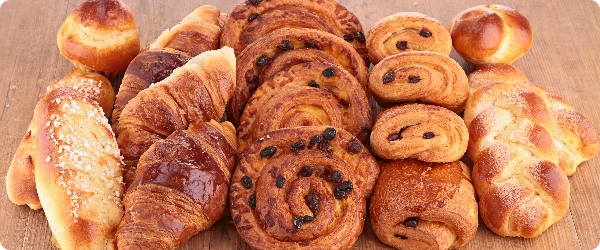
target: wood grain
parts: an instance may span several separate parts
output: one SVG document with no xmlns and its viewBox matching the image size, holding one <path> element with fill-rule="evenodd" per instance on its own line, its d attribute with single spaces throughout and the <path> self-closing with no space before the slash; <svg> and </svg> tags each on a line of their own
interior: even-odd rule
<svg viewBox="0 0 600 250">
<path fill-rule="evenodd" d="M 0 244 L 9 250 L 26 249 L 53 249 L 50 238 L 51 234 L 42 211 L 34 211 L 24 206 L 16 206 L 9 201 L 5 189 L 4 181 L 9 164 L 31 118 L 35 104 L 41 98 L 49 81 L 61 79 L 72 67 L 71 63 L 60 56 L 55 40 L 56 32 L 64 19 L 81 1 L 8 0 L 0 8 L 0 108 L 0 139 L 4 149 L 0 153 L 0 173 L 3 183 L 0 187 Z M 590 0 L 540 1 L 499 0 L 493 3 L 508 5 L 519 11 L 529 19 L 534 31 L 534 39 L 532 49 L 514 64 L 534 82 L 570 101 L 575 108 L 591 120 L 596 127 L 600 126 L 600 47 L 600 7 Z M 596 157 L 582 164 L 575 175 L 569 178 L 571 183 L 571 200 L 570 208 L 565 217 L 535 239 L 507 238 L 496 236 L 481 223 L 475 238 L 462 249 L 594 249 L 600 244 L 600 174 L 600 157 Z M 478 0 L 449 1 L 399 0 L 394 1 L 374 0 L 341 0 L 343 4 L 357 15 L 366 31 L 376 21 L 386 16 L 403 11 L 417 11 L 438 19 L 447 25 L 456 14 L 465 9 L 477 5 L 491 3 Z M 203 0 L 185 1 L 163 0 L 146 1 L 138 0 L 123 0 L 134 12 L 140 32 L 143 45 L 154 39 L 164 30 L 172 26 L 198 6 L 211 4 L 228 14 L 240 0 Z M 192 238 L 182 249 L 250 249 L 239 237 L 229 217 L 223 219 L 210 229 Z M 391 249 L 378 241 L 368 223 L 353 249 Z M 450 56 L 458 61 L 467 72 L 473 71 L 454 51 Z"/>
</svg>

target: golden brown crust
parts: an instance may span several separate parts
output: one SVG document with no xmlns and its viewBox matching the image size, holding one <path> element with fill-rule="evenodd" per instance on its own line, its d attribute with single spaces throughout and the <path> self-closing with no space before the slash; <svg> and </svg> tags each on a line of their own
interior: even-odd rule
<svg viewBox="0 0 600 250">
<path fill-rule="evenodd" d="M 449 56 L 452 49 L 452 42 L 449 31 L 441 22 L 424 14 L 413 12 L 400 12 L 377 21 L 369 30 L 367 38 L 367 47 L 371 61 L 376 64 L 385 58 L 394 54 L 415 51 L 431 51 L 440 53 Z"/>
<path fill-rule="evenodd" d="M 239 132 L 238 151 L 243 152 L 257 139 L 267 133 L 280 128 L 300 126 L 310 126 L 329 125 L 335 127 L 343 128 L 354 135 L 362 142 L 367 142 L 372 121 L 370 105 L 367 97 L 357 80 L 351 75 L 340 67 L 333 64 L 322 62 L 309 62 L 291 66 L 288 70 L 282 71 L 261 85 L 248 102 L 240 121 Z M 327 69 L 333 70 L 335 76 L 325 77 L 322 72 Z"/>
<path fill-rule="evenodd" d="M 262 37 L 281 28 L 305 28 L 316 29 L 330 33 L 344 39 L 354 47 L 364 60 L 368 63 L 368 57 L 365 45 L 365 36 L 360 22 L 356 16 L 337 1 L 333 0 L 265 0 L 263 1 L 255 1 L 259 4 L 254 4 L 248 1 L 238 4 L 233 10 L 224 27 L 224 31 L 221 38 L 221 46 L 228 46 L 233 47 L 237 55 L 250 44 Z"/>
<path fill-rule="evenodd" d="M 231 215 L 238 231 L 244 240 L 254 249 L 350 249 L 362 231 L 366 209 L 366 199 L 370 194 L 379 172 L 376 161 L 365 147 L 351 134 L 341 129 L 335 129 L 322 126 L 287 128 L 274 131 L 257 140 L 243 155 L 233 175 L 230 196 Z"/>
<path fill-rule="evenodd" d="M 137 249 L 141 248 L 164 249 L 176 249 L 197 233 L 210 227 L 223 216 L 227 202 L 229 181 L 236 162 L 237 155 L 235 137 L 235 130 L 224 128 L 233 126 L 227 122 L 222 125 L 213 120 L 209 122 L 193 123 L 188 129 L 176 131 L 164 140 L 157 141 L 140 158 L 136 177 L 124 197 L 125 214 L 117 230 L 118 249 Z"/>
<path fill-rule="evenodd" d="M 467 78 L 465 72 L 459 64 L 448 56 L 434 52 L 426 51 L 414 51 L 393 55 L 386 58 L 374 67 L 369 77 L 368 87 L 376 101 L 382 106 L 386 107 L 401 103 L 417 102 L 441 106 L 449 109 L 457 113 L 461 112 L 469 95 L 469 87 Z"/>
<path fill-rule="evenodd" d="M 107 118 L 110 118 L 113 109 L 115 97 L 115 93 L 110 81 L 102 75 L 92 72 L 86 72 L 76 69 L 72 69 L 69 74 L 59 81 L 51 83 L 46 92 L 48 92 L 59 87 L 70 87 L 82 93 L 86 98 L 97 103 L 101 108 Z"/>
<path fill-rule="evenodd" d="M 406 104 L 385 110 L 377 116 L 370 139 L 371 146 L 375 154 L 384 159 L 394 159 L 415 158 L 427 162 L 451 162 L 459 160 L 465 153 L 469 139 L 469 133 L 462 119 L 455 113 L 447 109 L 438 106 L 421 104 Z"/>
<path fill-rule="evenodd" d="M 388 161 L 380 163 L 382 173 L 375 187 L 370 206 L 371 223 L 376 236 L 384 243 L 399 249 L 456 249 L 462 247 L 475 236 L 478 224 L 477 205 L 473 186 L 471 183 L 470 170 L 465 164 L 459 161 L 448 163 L 427 163 L 412 159 Z"/>
<path fill-rule="evenodd" d="M 477 65 L 496 63 L 502 63 L 511 64 L 527 52 L 531 46 L 533 37 L 531 27 L 528 21 L 522 14 L 511 8 L 501 5 L 482 5 L 467 9 L 458 14 L 452 21 L 450 27 L 451 36 L 454 49 L 467 61 L 472 64 Z"/>
<path fill-rule="evenodd" d="M 470 92 L 472 93 L 478 88 L 485 85 L 496 82 L 512 83 L 529 82 L 527 76 L 515 67 L 509 64 L 499 63 L 494 64 L 489 64 L 483 65 L 479 67 L 468 76 L 468 79 L 470 87 Z"/>
<path fill-rule="evenodd" d="M 298 50 L 308 53 L 315 51 L 319 51 L 329 55 L 335 59 L 337 64 L 356 77 L 361 84 L 366 85 L 368 71 L 363 61 L 353 47 L 341 38 L 322 31 L 309 29 L 295 29 L 285 28 L 271 33 L 266 36 L 259 39 L 244 49 L 237 58 L 237 86 L 234 95 L 228 108 L 228 117 L 235 125 L 239 125 L 239 119 L 243 111 L 244 106 L 256 88 L 266 80 L 263 76 L 266 68 L 271 67 L 280 68 L 277 66 L 269 66 L 276 61 L 278 57 L 282 56 L 291 51 Z"/>
<path fill-rule="evenodd" d="M 64 21 L 57 34 L 57 41 L 61 54 L 66 58 L 74 63 L 76 67 L 86 71 L 93 71 L 102 73 L 110 77 L 125 69 L 129 63 L 139 52 L 140 48 L 139 35 L 134 16 L 126 5 L 118 0 L 88 0 L 79 5 Z"/>
<path fill-rule="evenodd" d="M 35 175 L 34 171 L 35 167 L 36 153 L 37 135 L 39 127 L 39 118 L 34 113 L 34 115 L 28 126 L 27 130 L 18 147 L 8 169 L 6 179 L 6 189 L 8 197 L 13 204 L 22 205 L 27 205 L 32 209 L 36 210 L 41 208 L 41 206 L 35 184 Z"/>
</svg>

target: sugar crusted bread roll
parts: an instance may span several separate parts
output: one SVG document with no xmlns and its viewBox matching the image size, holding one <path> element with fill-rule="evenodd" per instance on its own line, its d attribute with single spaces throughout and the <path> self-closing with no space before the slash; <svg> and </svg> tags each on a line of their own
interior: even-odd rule
<svg viewBox="0 0 600 250">
<path fill-rule="evenodd" d="M 374 98 L 381 106 L 386 107 L 402 103 L 412 103 L 417 102 L 441 106 L 449 109 L 457 113 L 462 111 L 469 95 L 469 87 L 467 77 L 461 66 L 455 61 L 448 56 L 436 52 L 424 51 L 416 51 L 392 55 L 386 58 L 374 66 L 369 78 L 368 87 Z"/>
<path fill-rule="evenodd" d="M 114 231 L 123 214 L 121 199 L 124 189 L 122 174 L 123 163 L 113 134 L 104 115 L 97 105 L 89 101 L 79 92 L 67 87 L 61 87 L 50 92 L 42 98 L 36 107 L 35 115 L 39 117 L 40 126 L 37 138 L 37 150 L 35 172 L 35 182 L 41 204 L 53 234 L 53 243 L 61 249 L 116 249 Z"/>
<path fill-rule="evenodd" d="M 477 206 L 470 170 L 465 164 L 459 161 L 448 163 L 427 163 L 412 159 L 386 161 L 380 163 L 382 173 L 375 187 L 370 206 L 371 223 L 375 234 L 382 242 L 398 249 L 456 249 L 462 247 L 474 237 L 478 226 Z"/>
<path fill-rule="evenodd" d="M 57 36 L 57 44 L 62 55 L 69 60 L 74 63 L 75 67 L 85 71 L 92 71 L 101 73 L 109 77 L 113 77 L 121 71 L 125 70 L 130 61 L 139 53 L 140 48 L 139 35 L 134 16 L 126 5 L 118 0 L 87 0 L 82 3 L 68 16 L 59 29 Z"/>
<path fill-rule="evenodd" d="M 368 33 L 367 40 L 367 47 L 371 61 L 376 64 L 385 58 L 394 54 L 413 51 L 433 51 L 449 56 L 452 49 L 452 43 L 449 31 L 441 22 L 424 14 L 413 12 L 400 12 L 377 21 L 371 28 Z"/>
<path fill-rule="evenodd" d="M 509 64 L 498 63 L 496 64 L 489 64 L 483 65 L 479 67 L 468 76 L 468 78 L 470 89 L 470 93 L 473 93 L 476 89 L 480 87 L 488 84 L 497 82 L 512 83 L 517 83 L 530 82 L 525 74 L 515 67 Z"/>
<path fill-rule="evenodd" d="M 69 74 L 59 81 L 51 83 L 46 92 L 48 92 L 59 87 L 70 87 L 80 92 L 88 99 L 97 103 L 101 108 L 107 118 L 110 118 L 113 109 L 115 97 L 115 93 L 110 81 L 102 75 L 92 72 L 87 72 L 76 69 L 72 69 Z"/>
<path fill-rule="evenodd" d="M 518 59 L 528 51 L 532 43 L 533 36 L 531 27 L 529 21 L 520 13 L 509 7 L 501 5 L 481 5 L 464 10 L 451 20 L 450 29 L 453 46 L 460 56 L 470 63 L 476 65 L 499 63 L 511 64 Z"/>
<path fill-rule="evenodd" d="M 227 203 L 229 182 L 237 160 L 235 130 L 229 122 L 220 124 L 212 120 L 210 121 L 191 124 L 187 130 L 178 130 L 165 139 L 157 141 L 141 157 L 138 166 L 136 178 L 124 197 L 125 214 L 116 232 L 118 249 L 174 249 L 182 245 L 193 236 L 199 232 L 207 229 L 223 216 Z"/>
<path fill-rule="evenodd" d="M 254 249 L 350 249 L 362 231 L 366 214 L 366 199 L 371 193 L 379 172 L 376 161 L 365 147 L 351 134 L 341 129 L 323 126 L 287 128 L 274 131 L 257 140 L 243 155 L 233 175 L 230 196 L 231 215 L 238 231 L 243 239 Z"/>
<path fill-rule="evenodd" d="M 451 162 L 459 160 L 465 153 L 469 139 L 469 133 L 461 117 L 449 110 L 435 105 L 415 104 L 405 104 L 407 105 L 396 106 L 385 110 L 376 117 L 370 139 L 371 146 L 374 153 L 383 159 L 396 159 L 415 158 L 427 162 Z"/>
</svg>

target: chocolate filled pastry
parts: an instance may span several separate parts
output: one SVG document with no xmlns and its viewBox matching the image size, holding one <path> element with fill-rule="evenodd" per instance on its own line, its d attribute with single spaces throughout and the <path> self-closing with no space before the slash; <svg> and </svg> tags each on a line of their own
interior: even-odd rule
<svg viewBox="0 0 600 250">
<path fill-rule="evenodd" d="M 165 31 L 153 42 L 149 44 L 148 49 L 136 56 L 128 66 L 116 97 L 114 108 L 114 113 L 111 120 L 113 129 L 118 136 L 117 128 L 121 113 L 127 103 L 141 91 L 149 87 L 150 85 L 161 81 L 170 75 L 174 69 L 182 66 L 193 57 L 203 52 L 210 50 L 216 50 L 219 46 L 219 39 L 221 32 L 219 25 L 220 19 L 220 10 L 212 6 L 206 5 L 198 8 L 188 15 L 179 23 L 173 27 Z"/>
<path fill-rule="evenodd" d="M 266 72 L 277 73 L 269 68 L 285 69 L 296 64 L 322 58 L 334 59 L 337 64 L 357 78 L 361 85 L 366 86 L 368 70 L 360 56 L 350 44 L 337 36 L 321 31 L 312 29 L 286 28 L 271 33 L 259 39 L 244 49 L 237 58 L 237 84 L 236 89 L 228 108 L 228 118 L 235 125 L 239 125 L 239 120 L 245 105 L 249 98 L 264 81 L 268 80 L 263 76 Z M 287 52 L 296 55 L 300 53 L 311 54 L 317 52 L 317 56 L 303 56 L 295 60 L 288 60 L 291 58 L 286 56 Z M 279 57 L 286 57 L 286 60 L 278 60 Z"/>
<path fill-rule="evenodd" d="M 483 65 L 479 67 L 468 76 L 468 79 L 470 87 L 470 92 L 473 93 L 476 89 L 480 87 L 488 84 L 497 82 L 510 83 L 522 83 L 529 82 L 527 76 L 515 67 L 509 64 L 497 63 L 499 64 L 489 64 Z"/>
<path fill-rule="evenodd" d="M 126 105 L 122 113 L 117 128 L 119 135 L 117 140 L 126 165 L 125 175 L 125 181 L 128 185 L 135 175 L 135 167 L 140 156 L 155 142 L 160 139 L 164 139 L 176 130 L 184 130 L 192 123 L 213 120 L 220 120 L 224 113 L 226 104 L 231 96 L 235 87 L 235 57 L 231 48 L 226 47 L 215 51 L 207 51 L 193 58 L 183 66 L 174 70 L 172 74 L 159 83 L 154 84 L 142 91 Z"/>
<path fill-rule="evenodd" d="M 230 192 L 230 200 L 231 216 L 242 239 L 254 249 L 350 249 L 362 231 L 366 214 L 366 198 L 370 196 L 372 189 L 379 174 L 377 163 L 366 148 L 351 134 L 341 129 L 323 126 L 287 128 L 274 131 L 260 138 L 243 154 L 232 178 Z"/>
<path fill-rule="evenodd" d="M 527 52 L 531 46 L 533 37 L 532 33 L 532 29 L 527 18 L 517 11 L 509 7 L 501 5 L 481 5 L 464 10 L 452 19 L 450 26 L 450 30 L 453 46 L 457 53 L 468 62 L 477 66 L 485 64 L 502 63 L 511 64 Z"/>
<path fill-rule="evenodd" d="M 97 72 L 112 78 L 125 69 L 130 62 L 140 51 L 139 34 L 134 16 L 130 9 L 120 0 L 86 0 L 77 7 L 64 21 L 57 33 L 57 42 L 60 53 L 80 70 Z"/>
<path fill-rule="evenodd" d="M 407 104 L 384 110 L 377 116 L 370 139 L 372 150 L 378 156 L 385 159 L 394 159 L 415 158 L 427 162 L 451 162 L 459 160 L 465 153 L 469 139 L 469 133 L 461 117 L 449 110 L 438 106 L 421 104 Z"/>
<path fill-rule="evenodd" d="M 229 46 L 235 49 L 236 55 L 253 42 L 266 35 L 282 28 L 304 28 L 315 29 L 330 33 L 339 37 L 350 43 L 368 64 L 368 57 L 365 44 L 365 36 L 359 19 L 350 11 L 337 1 L 333 0 L 262 0 L 260 1 L 246 1 L 239 4 L 232 11 L 230 17 L 225 24 L 221 41 L 221 46 Z"/>
<path fill-rule="evenodd" d="M 469 86 L 466 74 L 460 65 L 448 56 L 434 52 L 426 51 L 416 51 L 392 55 L 375 65 L 369 77 L 368 87 L 374 98 L 381 106 L 386 107 L 402 103 L 412 103 L 417 102 L 441 106 L 449 109 L 457 113 L 462 111 L 469 95 Z"/>
<path fill-rule="evenodd" d="M 353 134 L 362 142 L 366 142 L 368 138 L 372 121 L 370 104 L 364 91 L 356 79 L 350 74 L 338 66 L 324 62 L 308 62 L 293 66 L 286 71 L 282 71 L 261 85 L 250 99 L 241 118 L 239 130 L 238 150 L 243 153 L 254 141 L 267 133 L 280 128 L 302 126 L 312 126 L 327 125 L 342 128 Z"/>
<path fill-rule="evenodd" d="M 413 51 L 431 51 L 440 53 L 449 56 L 452 49 L 452 42 L 449 31 L 441 22 L 424 14 L 413 12 L 402 12 L 384 18 L 376 22 L 371 28 L 368 33 L 367 40 L 367 47 L 371 61 L 376 64 L 385 58 L 395 54 Z"/>
<path fill-rule="evenodd" d="M 223 216 L 227 202 L 229 182 L 236 163 L 236 152 L 235 130 L 229 122 L 220 124 L 212 120 L 208 122 L 192 123 L 187 130 L 178 130 L 165 139 L 157 141 L 141 157 L 138 165 L 136 177 L 124 197 L 125 214 L 120 223 L 116 232 L 118 249 L 176 249 L 199 232 L 207 229 Z"/>
<path fill-rule="evenodd" d="M 474 190 L 471 180 L 470 169 L 460 161 L 445 163 L 427 163 L 412 159 L 385 161 L 381 163 L 381 176 L 378 180 L 371 198 L 370 209 L 371 223 L 375 234 L 382 242 L 395 248 L 412 250 L 421 249 L 458 249 L 470 241 L 475 235 L 478 225 L 478 216 Z"/>
</svg>

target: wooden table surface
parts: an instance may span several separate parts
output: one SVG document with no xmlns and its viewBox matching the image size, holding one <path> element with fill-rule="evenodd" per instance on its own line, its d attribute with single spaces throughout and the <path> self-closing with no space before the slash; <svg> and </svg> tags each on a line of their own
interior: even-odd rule
<svg viewBox="0 0 600 250">
<path fill-rule="evenodd" d="M 46 87 L 50 81 L 60 79 L 70 71 L 72 64 L 60 56 L 55 39 L 58 28 L 69 13 L 82 1 L 9 0 L 0 7 L 0 138 L 3 148 L 0 152 L 0 174 L 2 182 L 0 186 L 0 244 L 9 250 L 26 249 L 54 249 L 51 244 L 51 234 L 42 210 L 34 211 L 25 206 L 16 206 L 9 201 L 5 191 L 5 176 L 11 160 L 31 118 L 35 104 L 45 92 Z M 447 26 L 455 15 L 466 8 L 482 4 L 504 4 L 517 10 L 528 18 L 534 31 L 533 43 L 530 52 L 513 64 L 526 74 L 531 81 L 545 87 L 549 91 L 561 95 L 590 120 L 596 127 L 600 127 L 600 26 L 600 7 L 591 0 L 536 1 L 500 0 L 496 2 L 487 2 L 480 0 L 443 1 L 425 0 L 397 0 L 393 1 L 375 0 L 343 0 L 339 1 L 356 14 L 366 31 L 379 19 L 395 13 L 409 11 L 420 12 L 440 20 Z M 594 249 L 600 244 L 600 157 L 597 156 L 579 166 L 577 173 L 569 178 L 571 185 L 570 209 L 562 219 L 537 238 L 529 239 L 500 237 L 494 234 L 481 223 L 475 238 L 462 249 Z M 175 24 L 197 7 L 207 4 L 214 5 L 228 14 L 240 0 L 196 0 L 192 1 L 158 0 L 149 1 L 135 0 L 123 0 L 132 10 L 136 18 L 143 46 L 165 30 Z M 182 249 L 250 249 L 238 235 L 230 218 L 226 217 L 209 229 L 192 238 Z M 391 249 L 378 241 L 367 222 L 364 231 L 352 249 Z M 451 56 L 461 64 L 467 72 L 473 71 L 454 51 Z"/>
</svg>

